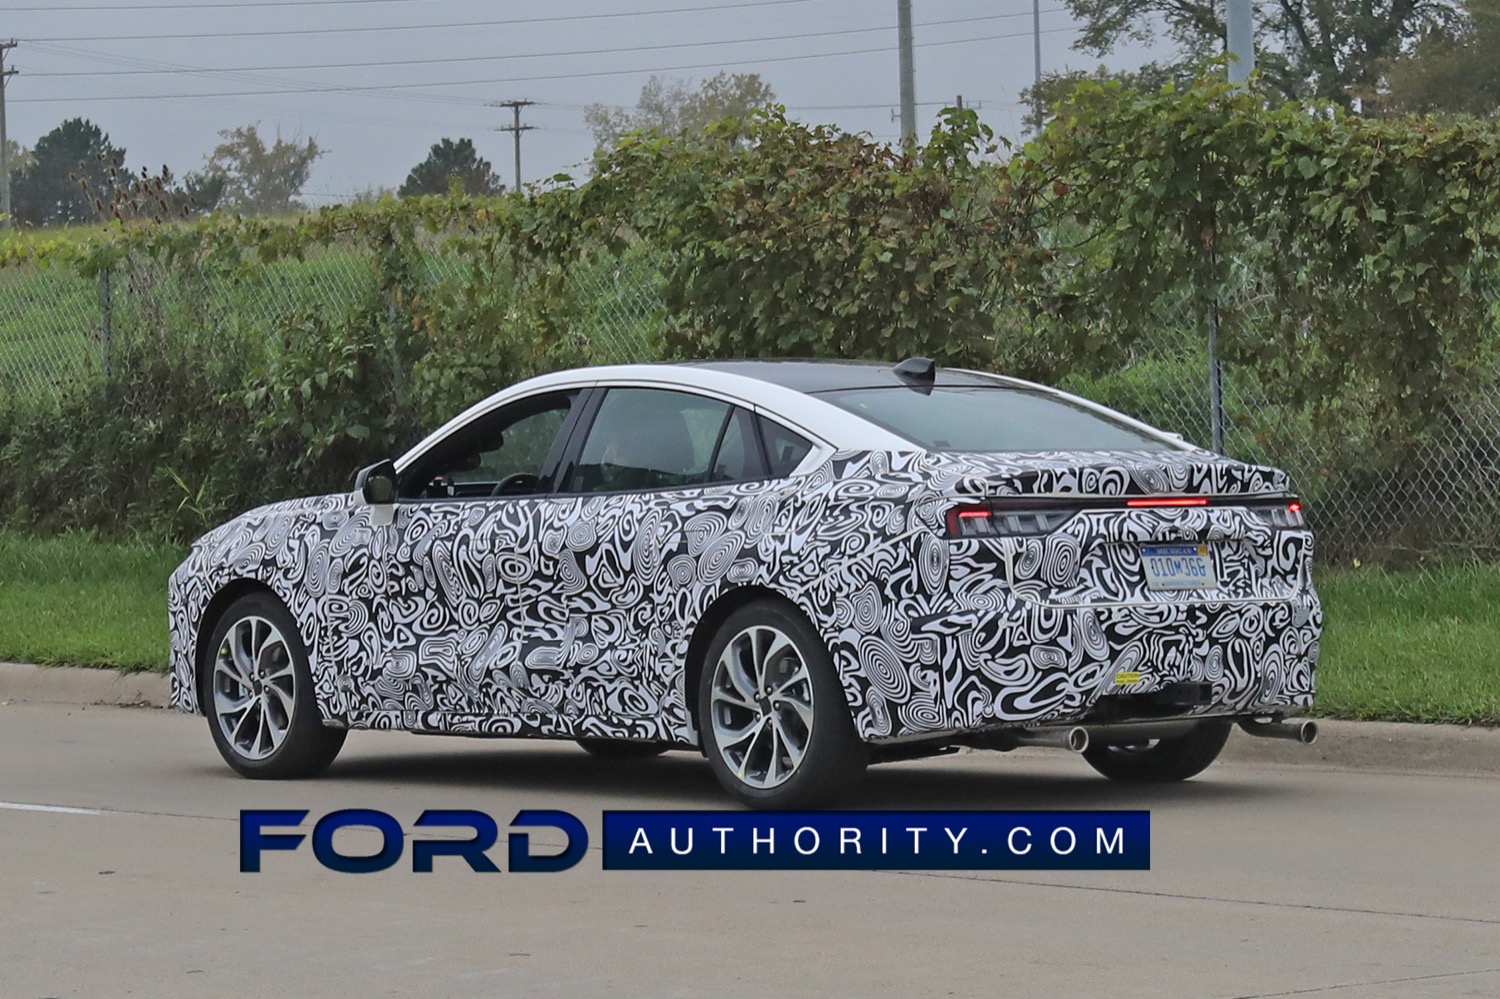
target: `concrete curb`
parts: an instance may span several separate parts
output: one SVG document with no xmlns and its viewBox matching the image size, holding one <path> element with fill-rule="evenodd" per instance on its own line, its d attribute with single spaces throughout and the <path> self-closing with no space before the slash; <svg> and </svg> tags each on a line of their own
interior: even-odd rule
<svg viewBox="0 0 1500 999">
<path fill-rule="evenodd" d="M 1461 726 L 1319 720 L 1320 738 L 1312 747 L 1282 741 L 1254 738 L 1235 731 L 1221 759 L 1228 763 L 1297 766 L 1317 766 L 1409 772 L 1500 776 L 1500 730 Z M 0 662 L 0 702 L 167 707 L 170 696 L 170 678 L 154 673 L 123 674 L 112 670 L 65 667 L 42 667 Z"/>
<path fill-rule="evenodd" d="M 142 672 L 126 674 L 114 670 L 67 667 L 41 667 L 0 661 L 0 703 L 17 702 L 87 705 L 117 705 L 167 707 L 170 700 L 170 678 L 164 674 Z"/>
</svg>

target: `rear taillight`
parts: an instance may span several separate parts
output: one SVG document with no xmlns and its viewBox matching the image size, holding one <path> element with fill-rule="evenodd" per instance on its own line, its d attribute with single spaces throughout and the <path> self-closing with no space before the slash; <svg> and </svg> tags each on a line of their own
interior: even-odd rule
<svg viewBox="0 0 1500 999">
<path fill-rule="evenodd" d="M 1084 511 L 1169 510 L 1210 507 L 1241 508 L 1278 529 L 1297 529 L 1307 526 L 1302 506 L 1296 497 L 1247 496 L 1243 497 L 1157 496 L 1118 498 L 1089 497 L 1071 498 L 1021 497 L 1017 496 L 959 505 L 948 510 L 946 516 L 947 536 L 954 539 L 968 538 L 1041 536 L 1057 530 L 1077 514 Z"/>
<path fill-rule="evenodd" d="M 1298 529 L 1306 526 L 1306 520 L 1301 502 L 1295 498 L 1273 504 L 1262 505 L 1252 508 L 1254 513 L 1275 527 L 1281 529 Z"/>
<path fill-rule="evenodd" d="M 1038 536 L 1048 534 L 1060 527 L 1078 511 L 1072 508 L 1056 509 L 1008 509 L 991 505 L 966 505 L 950 509 L 947 514 L 947 528 L 949 538 L 965 538 L 1011 536 Z"/>
</svg>

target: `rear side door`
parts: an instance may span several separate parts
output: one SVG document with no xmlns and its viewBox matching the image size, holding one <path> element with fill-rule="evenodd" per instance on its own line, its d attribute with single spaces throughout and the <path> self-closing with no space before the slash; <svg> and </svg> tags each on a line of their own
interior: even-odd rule
<svg viewBox="0 0 1500 999">
<path fill-rule="evenodd" d="M 686 704 L 678 665 L 686 633 L 701 612 L 700 604 L 746 570 L 747 523 L 734 511 L 757 491 L 752 484 L 767 477 L 753 414 L 729 401 L 664 387 L 618 386 L 599 390 L 559 470 L 548 547 L 557 552 L 554 594 L 562 602 L 537 609 L 523 658 L 534 684 L 552 691 L 555 731 L 572 735 L 669 739 L 686 729 Z"/>
</svg>

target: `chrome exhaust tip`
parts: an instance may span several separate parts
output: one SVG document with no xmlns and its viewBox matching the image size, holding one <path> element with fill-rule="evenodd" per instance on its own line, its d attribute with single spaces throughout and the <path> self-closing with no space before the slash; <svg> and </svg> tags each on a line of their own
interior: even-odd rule
<svg viewBox="0 0 1500 999">
<path fill-rule="evenodd" d="M 1239 727 L 1247 734 L 1255 737 L 1287 740 L 1309 745 L 1314 744 L 1318 736 L 1318 727 L 1315 721 L 1305 719 L 1290 722 L 1274 721 L 1264 721 L 1248 718 L 1238 720 Z"/>
<path fill-rule="evenodd" d="M 1014 733 L 1013 738 L 1018 746 L 1028 746 L 1066 749 L 1080 754 L 1088 748 L 1090 741 L 1088 730 L 1080 726 L 1064 729 L 1047 729 L 1025 730 Z"/>
</svg>

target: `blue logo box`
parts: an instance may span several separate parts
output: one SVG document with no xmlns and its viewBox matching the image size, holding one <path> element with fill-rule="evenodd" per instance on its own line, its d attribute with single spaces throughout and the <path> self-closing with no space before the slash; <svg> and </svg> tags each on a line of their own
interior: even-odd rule
<svg viewBox="0 0 1500 999">
<path fill-rule="evenodd" d="M 603 867 L 607 870 L 1150 870 L 1150 814 L 1139 811 L 838 811 L 816 812 L 612 811 L 603 813 Z"/>
</svg>

